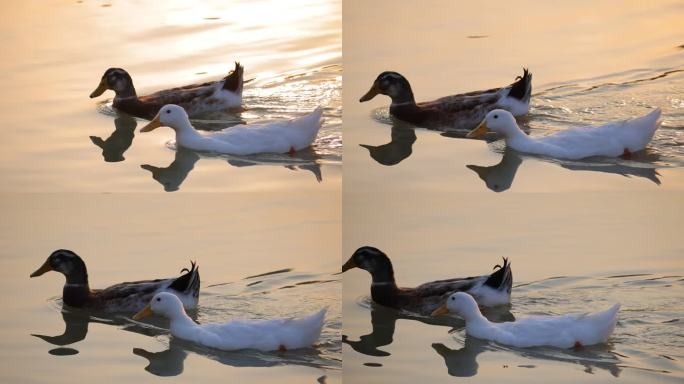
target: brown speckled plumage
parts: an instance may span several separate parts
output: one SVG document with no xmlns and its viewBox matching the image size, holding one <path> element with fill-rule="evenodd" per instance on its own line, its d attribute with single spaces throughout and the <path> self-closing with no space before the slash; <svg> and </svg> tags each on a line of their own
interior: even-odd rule
<svg viewBox="0 0 684 384">
<path fill-rule="evenodd" d="M 376 248 L 366 246 L 358 249 L 343 266 L 343 272 L 352 268 L 362 268 L 372 275 L 371 296 L 374 302 L 392 308 L 404 310 L 423 315 L 428 315 L 445 301 L 450 294 L 459 291 L 472 293 L 484 286 L 510 294 L 512 282 L 510 264 L 504 258 L 504 264 L 490 275 L 461 278 L 455 278 L 428 282 L 412 288 L 406 288 L 398 287 L 394 278 L 394 271 L 390 260 L 386 254 Z"/>
<path fill-rule="evenodd" d="M 191 117 L 214 111 L 240 107 L 244 78 L 244 68 L 236 61 L 234 70 L 222 80 L 190 85 L 163 90 L 144 96 L 138 96 L 135 90 L 131 76 L 124 70 L 120 68 L 109 68 L 102 77 L 100 86 L 91 94 L 91 98 L 98 96 L 108 89 L 112 90 L 116 93 L 113 102 L 113 107 L 130 115 L 151 120 L 164 105 L 171 104 L 182 106 Z"/>
<path fill-rule="evenodd" d="M 410 84 L 401 74 L 389 71 L 381 73 L 376 79 L 369 92 L 360 99 L 361 102 L 368 101 L 378 94 L 384 94 L 391 98 L 390 114 L 398 119 L 411 123 L 417 126 L 434 129 L 453 129 L 467 131 L 472 129 L 483 120 L 487 113 L 495 108 L 510 109 L 501 102 L 506 98 L 518 100 L 522 104 L 529 104 L 531 92 L 531 81 L 532 75 L 525 68 L 523 76 L 519 77 L 514 83 L 506 87 L 471 92 L 444 97 L 431 101 L 416 103 Z"/>
<path fill-rule="evenodd" d="M 198 269 L 194 261 L 189 269 L 184 269 L 185 273 L 176 278 L 148 280 L 119 283 L 103 289 L 90 289 L 87 271 L 85 264 L 79 256 L 70 250 L 57 250 L 51 254 L 41 268 L 34 272 L 31 277 L 39 276 L 48 271 L 56 271 L 62 273 L 66 278 L 62 298 L 64 303 L 70 306 L 109 312 L 133 312 L 142 309 L 156 293 L 164 291 L 173 293 L 179 297 L 187 307 L 192 308 L 196 306 L 199 295 L 200 281 Z"/>
</svg>

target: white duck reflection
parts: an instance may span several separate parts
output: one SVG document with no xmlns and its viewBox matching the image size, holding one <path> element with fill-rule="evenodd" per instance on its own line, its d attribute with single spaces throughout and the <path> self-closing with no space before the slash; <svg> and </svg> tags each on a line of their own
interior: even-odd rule
<svg viewBox="0 0 684 384">
<path fill-rule="evenodd" d="M 269 367 L 291 365 L 296 365 L 317 368 L 326 368 L 329 364 L 317 349 L 305 349 L 288 351 L 284 353 L 276 352 L 261 352 L 254 350 L 247 350 L 228 352 L 205 347 L 200 345 L 171 337 L 168 346 L 165 350 L 154 352 L 141 348 L 133 348 L 133 354 L 147 359 L 147 364 L 144 369 L 153 375 L 166 377 L 179 375 L 183 373 L 186 358 L 193 353 L 210 359 L 225 365 L 236 367 Z"/>
<path fill-rule="evenodd" d="M 620 359 L 611 351 L 611 347 L 606 345 L 594 346 L 577 350 L 564 350 L 552 348 L 538 348 L 530 349 L 505 347 L 493 344 L 488 341 L 466 336 L 463 342 L 463 347 L 456 349 L 450 348 L 440 343 L 432 343 L 432 348 L 443 358 L 449 375 L 457 377 L 473 377 L 478 373 L 479 365 L 477 358 L 482 352 L 505 351 L 510 352 L 533 361 L 538 360 L 554 361 L 572 363 L 583 366 L 586 373 L 592 374 L 598 369 L 607 370 L 613 377 L 618 377 L 622 369 Z M 533 368 L 537 365 L 525 365 L 526 368 Z"/>
<path fill-rule="evenodd" d="M 517 172 L 524 160 L 524 156 L 512 149 L 506 148 L 499 163 L 491 166 L 467 165 L 465 166 L 474 171 L 485 183 L 488 188 L 495 192 L 502 192 L 511 188 Z M 619 162 L 561 161 L 557 160 L 553 162 L 568 170 L 599 172 L 615 174 L 627 177 L 636 177 L 648 179 L 657 185 L 661 184 L 657 168 L 650 165 L 640 166 L 635 166 Z"/>
<path fill-rule="evenodd" d="M 255 156 L 235 157 L 220 156 L 219 158 L 226 158 L 227 163 L 235 167 L 258 166 L 282 166 L 292 171 L 303 170 L 308 171 L 312 173 L 318 182 L 322 182 L 322 175 L 321 166 L 317 160 L 321 157 L 311 148 L 307 148 L 291 155 L 287 154 L 268 154 Z M 175 153 L 174 161 L 168 167 L 159 167 L 148 164 L 144 164 L 140 166 L 143 169 L 151 172 L 153 179 L 157 180 L 164 188 L 165 192 L 170 192 L 177 191 L 194 168 L 197 161 L 206 156 L 200 154 L 192 150 L 181 147 L 177 147 Z"/>
</svg>

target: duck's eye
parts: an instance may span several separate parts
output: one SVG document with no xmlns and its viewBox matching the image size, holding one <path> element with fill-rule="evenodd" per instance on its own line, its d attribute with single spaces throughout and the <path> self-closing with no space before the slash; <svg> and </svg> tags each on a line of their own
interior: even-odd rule
<svg viewBox="0 0 684 384">
<path fill-rule="evenodd" d="M 156 298 L 156 301 L 159 302 L 161 301 L 161 298 L 157 297 L 159 298 Z"/>
<path fill-rule="evenodd" d="M 453 297 L 450 298 L 452 299 L 450 300 L 455 301 L 455 298 Z"/>
<path fill-rule="evenodd" d="M 493 119 L 498 119 L 498 115 L 495 114 L 493 117 L 495 118 Z"/>
<path fill-rule="evenodd" d="M 171 111 L 172 110 L 168 109 L 166 111 L 167 114 L 171 113 Z"/>
</svg>

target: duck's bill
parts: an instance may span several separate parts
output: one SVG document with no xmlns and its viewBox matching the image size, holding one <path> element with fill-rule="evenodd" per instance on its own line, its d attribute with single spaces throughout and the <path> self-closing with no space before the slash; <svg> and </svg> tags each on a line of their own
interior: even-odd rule
<svg viewBox="0 0 684 384">
<path fill-rule="evenodd" d="M 480 125 L 466 135 L 466 138 L 476 138 L 481 136 L 487 133 L 489 130 L 487 126 L 486 121 L 483 121 Z"/>
<path fill-rule="evenodd" d="M 436 309 L 430 314 L 433 316 L 444 315 L 449 313 L 449 312 L 445 304 Z"/>
<path fill-rule="evenodd" d="M 146 125 L 140 129 L 140 132 L 149 132 L 163 125 L 161 124 L 160 119 L 158 114 L 155 118 Z"/>
<path fill-rule="evenodd" d="M 380 93 L 380 89 L 375 82 L 373 85 L 367 93 L 358 100 L 362 102 L 368 101 L 372 99 L 377 95 Z"/>
<path fill-rule="evenodd" d="M 148 304 L 140 311 L 133 316 L 133 320 L 139 321 L 140 320 L 149 316 L 153 314 L 153 313 L 149 304 Z"/>
<path fill-rule="evenodd" d="M 52 271 L 53 271 L 53 269 L 50 264 L 47 260 L 40 268 L 33 272 L 30 276 L 31 278 L 40 276 L 47 272 Z"/>
<path fill-rule="evenodd" d="M 94 98 L 99 96 L 104 93 L 107 89 L 107 85 L 105 79 L 103 78 L 97 88 L 90 94 L 90 98 Z"/>
<path fill-rule="evenodd" d="M 342 267 L 342 272 L 344 272 L 350 269 L 356 268 L 357 266 L 354 261 L 354 260 L 350 258 Z"/>
</svg>

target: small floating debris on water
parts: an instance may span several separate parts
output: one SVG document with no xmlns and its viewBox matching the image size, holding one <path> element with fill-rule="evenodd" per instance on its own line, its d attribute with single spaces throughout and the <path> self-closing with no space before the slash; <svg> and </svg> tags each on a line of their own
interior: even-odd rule
<svg viewBox="0 0 684 384">
<path fill-rule="evenodd" d="M 488 35 L 469 35 L 465 37 L 471 39 L 476 39 L 487 38 L 490 36 Z"/>
<path fill-rule="evenodd" d="M 109 3 L 104 3 L 106 4 L 102 4 L 101 7 L 110 7 L 113 5 Z"/>
<path fill-rule="evenodd" d="M 220 17 L 204 17 L 204 20 L 220 20 Z"/>
<path fill-rule="evenodd" d="M 382 367 L 382 364 L 378 363 L 372 363 L 368 362 L 370 363 L 366 363 L 362 364 L 365 366 L 372 367 Z"/>
<path fill-rule="evenodd" d="M 205 71 L 201 72 L 197 72 L 196 75 L 203 75 L 208 73 Z"/>
</svg>

